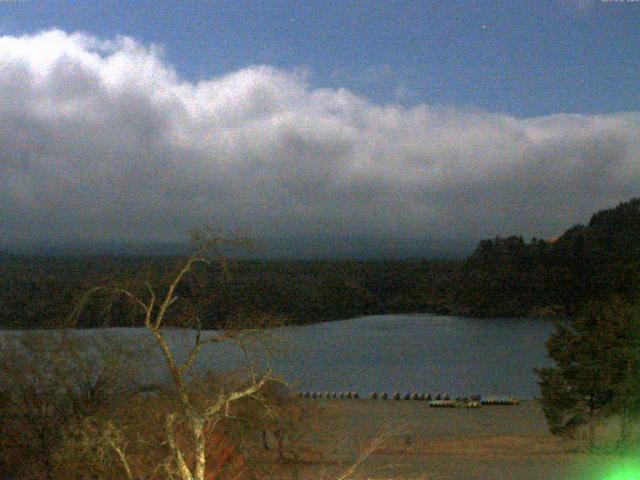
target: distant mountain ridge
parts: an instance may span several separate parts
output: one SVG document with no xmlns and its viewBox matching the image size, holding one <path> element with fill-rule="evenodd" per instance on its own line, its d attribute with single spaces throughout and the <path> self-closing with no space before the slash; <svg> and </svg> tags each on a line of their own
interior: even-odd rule
<svg viewBox="0 0 640 480">
<path fill-rule="evenodd" d="M 475 241 L 420 239 L 347 238 L 340 239 L 257 239 L 253 249 L 223 248 L 219 249 L 224 255 L 236 258 L 299 259 L 358 259 L 362 260 L 373 259 L 439 258 L 446 259 L 465 258 L 473 249 Z M 67 242 L 19 242 L 1 248 L 14 254 L 44 256 L 68 256 L 73 257 L 95 255 L 124 256 L 175 256 L 189 254 L 193 247 L 187 242 L 149 242 L 80 240 Z"/>
<path fill-rule="evenodd" d="M 526 242 L 520 235 L 482 240 L 466 259 L 427 260 L 411 253 L 419 251 L 420 243 L 408 240 L 403 247 L 409 259 L 367 258 L 365 248 L 352 239 L 340 248 L 325 242 L 308 242 L 302 247 L 277 240 L 278 249 L 269 251 L 267 246 L 230 262 L 230 276 L 221 273 L 220 266 L 215 263 L 198 271 L 198 276 L 180 287 L 179 297 L 186 302 L 193 302 L 205 327 L 217 328 L 221 323 L 240 316 L 269 315 L 286 317 L 290 323 L 299 324 L 356 317 L 361 315 L 420 312 L 480 317 L 575 316 L 590 301 L 619 296 L 636 303 L 640 297 L 640 202 L 638 198 L 595 213 L 587 225 L 574 225 L 554 241 L 536 239 Z M 70 253 L 66 257 L 56 250 L 48 257 L 45 249 L 28 251 L 29 255 L 0 255 L 0 325 L 11 328 L 37 328 L 58 325 L 66 319 L 83 292 L 97 285 L 140 285 L 148 280 L 162 288 L 175 270 L 178 253 L 189 252 L 187 245 L 164 243 L 132 249 L 130 244 L 117 245 L 127 253 L 118 255 L 118 248 L 91 250 L 97 245 L 69 245 Z M 108 296 L 87 307 L 78 325 L 84 327 L 139 325 L 139 311 L 132 310 L 126 298 L 112 298 Z M 312 252 L 320 258 L 297 257 Z M 350 256 L 350 251 L 357 251 L 361 258 Z M 376 249 L 376 245 L 369 242 L 366 247 Z M 269 259 L 267 253 L 282 256 Z M 99 302 L 112 302 L 110 307 Z M 395 243 L 395 252 L 401 251 Z"/>
</svg>

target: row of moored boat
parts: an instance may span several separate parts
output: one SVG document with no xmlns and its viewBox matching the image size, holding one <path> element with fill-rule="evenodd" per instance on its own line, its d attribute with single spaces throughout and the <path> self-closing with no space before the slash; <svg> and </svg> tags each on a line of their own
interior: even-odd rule
<svg viewBox="0 0 640 480">
<path fill-rule="evenodd" d="M 428 402 L 430 407 L 449 408 L 477 408 L 483 405 L 515 405 L 519 404 L 519 400 L 510 396 L 505 397 L 491 396 L 484 398 L 480 395 L 472 395 L 468 397 L 459 397 L 451 398 L 447 393 L 443 394 L 409 393 L 401 394 L 397 392 L 390 394 L 386 392 L 372 392 L 369 396 L 370 399 L 377 400 L 403 400 L 424 401 Z M 355 391 L 343 392 L 328 392 L 299 392 L 298 396 L 302 398 L 319 399 L 361 399 L 359 393 Z"/>
</svg>

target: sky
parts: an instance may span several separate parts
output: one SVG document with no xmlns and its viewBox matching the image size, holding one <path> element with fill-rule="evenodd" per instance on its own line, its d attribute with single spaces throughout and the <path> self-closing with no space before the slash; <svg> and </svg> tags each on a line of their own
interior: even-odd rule
<svg viewBox="0 0 640 480">
<path fill-rule="evenodd" d="M 536 1 L 366 2 L 330 1 L 136 2 L 0 0 L 0 242 L 89 240 L 170 241 L 181 239 L 190 227 L 206 225 L 254 237 L 327 240 L 346 239 L 469 241 L 513 234 L 546 238 L 557 235 L 574 224 L 587 222 L 592 212 L 640 195 L 640 1 L 560 0 Z"/>
</svg>

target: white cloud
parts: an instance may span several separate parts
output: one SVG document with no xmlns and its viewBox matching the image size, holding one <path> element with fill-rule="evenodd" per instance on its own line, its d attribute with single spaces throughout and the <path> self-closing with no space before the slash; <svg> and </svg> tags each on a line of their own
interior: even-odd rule
<svg viewBox="0 0 640 480">
<path fill-rule="evenodd" d="M 377 105 L 346 90 L 313 88 L 304 74 L 259 65 L 195 84 L 180 78 L 163 57 L 161 50 L 124 37 L 106 41 L 87 35 L 50 31 L 22 37 L 0 36 L 0 238 L 68 239 L 73 238 L 177 238 L 193 224 L 212 223 L 249 232 L 256 236 L 346 236 L 472 238 L 513 233 L 541 236 L 555 234 L 598 209 L 637 194 L 640 183 L 640 114 L 635 112 L 606 115 L 557 115 L 519 119 L 507 115 L 422 105 L 407 108 L 396 105 Z"/>
</svg>

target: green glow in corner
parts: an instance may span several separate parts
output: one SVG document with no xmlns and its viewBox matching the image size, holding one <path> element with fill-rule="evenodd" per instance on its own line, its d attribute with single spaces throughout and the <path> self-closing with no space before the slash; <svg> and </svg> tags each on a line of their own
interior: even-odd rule
<svg viewBox="0 0 640 480">
<path fill-rule="evenodd" d="M 640 462 L 627 460 L 628 461 L 622 461 L 616 465 L 612 465 L 609 471 L 601 480 L 640 480 Z"/>
</svg>

